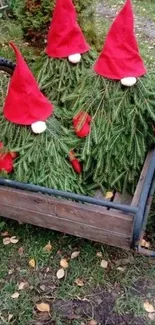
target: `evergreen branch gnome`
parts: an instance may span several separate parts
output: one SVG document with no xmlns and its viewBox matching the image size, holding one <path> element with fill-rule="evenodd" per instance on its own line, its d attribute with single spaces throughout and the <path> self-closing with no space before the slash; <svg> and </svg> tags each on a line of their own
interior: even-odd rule
<svg viewBox="0 0 155 325">
<path fill-rule="evenodd" d="M 3 109 L 5 118 L 11 122 L 16 124 L 23 125 L 31 125 L 31 128 L 34 133 L 39 134 L 46 130 L 46 120 L 50 117 L 53 112 L 53 106 L 47 98 L 42 94 L 36 81 L 33 75 L 22 56 L 20 52 L 14 44 L 15 43 L 10 42 L 10 45 L 13 49 L 15 53 L 16 57 L 16 66 L 12 77 L 9 86 L 8 92 Z"/>
<path fill-rule="evenodd" d="M 71 0 L 57 0 L 54 12 L 53 17 L 48 36 L 48 40 L 47 47 L 46 51 L 47 55 L 53 58 L 64 58 L 68 57 L 68 59 L 71 63 L 76 64 L 80 62 L 81 58 L 81 54 L 88 52 L 90 48 L 86 41 L 82 32 L 76 20 L 76 11 L 74 6 Z"/>
<path fill-rule="evenodd" d="M 90 67 L 93 62 L 93 53 L 88 53 L 90 48 L 77 21 L 76 10 L 72 1 L 73 0 L 56 0 L 56 5 L 54 11 L 53 16 L 49 30 L 47 41 L 46 53 L 38 61 L 38 66 L 35 68 L 39 70 L 38 80 L 41 88 L 47 95 L 50 99 L 55 100 L 60 103 L 62 103 L 65 96 L 72 92 L 72 91 L 77 85 L 81 77 L 85 70 Z M 57 92 L 54 92 L 56 88 Z"/>
<path fill-rule="evenodd" d="M 81 139 L 80 145 L 76 149 L 77 154 L 83 166 L 83 177 L 85 181 L 90 183 L 90 186 L 98 186 L 115 189 L 121 192 L 126 189 L 131 192 L 134 192 L 146 154 L 155 141 L 152 125 L 155 120 L 155 74 L 146 74 L 146 69 L 139 53 L 138 47 L 133 29 L 134 25 L 134 18 L 131 0 L 126 0 L 124 5 L 112 25 L 105 41 L 105 44 L 101 53 L 93 68 L 94 73 L 86 73 L 82 81 L 65 102 L 65 107 L 62 111 L 62 119 L 72 127 L 72 125 L 77 136 L 81 138 L 84 133 L 85 139 Z M 92 118 L 88 124 L 82 123 L 82 129 L 78 127 L 81 126 L 81 117 L 84 113 Z M 68 110 L 68 121 L 64 113 Z"/>
<path fill-rule="evenodd" d="M 134 17 L 131 0 L 126 0 L 125 4 L 122 9 L 117 16 L 112 25 L 106 38 L 104 46 L 102 51 L 94 67 L 95 72 L 100 75 L 106 78 L 116 80 L 120 80 L 122 85 L 127 86 L 132 86 L 136 83 L 137 79 L 136 78 L 145 75 L 146 71 L 143 61 L 139 53 L 138 45 L 136 39 L 134 32 Z"/>
</svg>

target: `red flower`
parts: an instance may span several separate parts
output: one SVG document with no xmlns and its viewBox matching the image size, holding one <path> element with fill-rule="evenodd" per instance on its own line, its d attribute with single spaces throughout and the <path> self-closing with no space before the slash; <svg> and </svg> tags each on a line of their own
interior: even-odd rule
<svg viewBox="0 0 155 325">
<path fill-rule="evenodd" d="M 70 151 L 69 156 L 69 160 L 72 165 L 73 168 L 76 173 L 80 174 L 82 171 L 82 167 L 80 162 L 76 157 L 75 159 L 75 155 L 73 151 Z"/>
<path fill-rule="evenodd" d="M 13 168 L 13 158 L 14 160 L 17 156 L 18 155 L 14 152 L 0 152 L 0 171 L 4 171 L 8 173 L 12 172 Z M 3 149 L 4 147 L 2 142 L 0 142 L 0 149 Z"/>
<path fill-rule="evenodd" d="M 82 111 L 78 113 L 73 119 L 73 125 L 75 132 L 77 136 L 82 138 L 87 136 L 90 132 L 91 129 L 90 124 L 90 123 L 92 119 L 90 115 L 87 113 Z"/>
</svg>

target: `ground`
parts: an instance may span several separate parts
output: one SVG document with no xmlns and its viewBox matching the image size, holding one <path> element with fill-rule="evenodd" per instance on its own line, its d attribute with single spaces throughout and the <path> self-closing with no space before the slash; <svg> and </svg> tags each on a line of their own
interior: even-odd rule
<svg viewBox="0 0 155 325">
<path fill-rule="evenodd" d="M 0 318 L 0 325 L 12 324 L 17 325 L 117 325 L 155 325 L 155 313 L 150 313 L 151 308 L 155 307 L 155 261 L 147 257 L 138 256 L 135 252 L 129 252 L 54 232 L 27 225 L 20 225 L 14 222 L 1 219 L 0 224 Z M 136 31 L 140 44 L 141 52 L 150 70 L 154 67 L 155 39 L 155 5 L 152 1 L 134 0 L 136 15 Z M 23 42 L 20 27 L 12 21 L 6 24 L 0 22 L 0 54 L 6 57 L 13 58 L 6 44 L 9 39 L 14 39 L 21 47 L 31 66 L 38 52 L 30 47 Z M 124 1 L 109 0 L 104 2 L 104 6 L 98 3 L 96 7 L 97 24 L 104 26 L 102 32 L 105 36 L 108 27 L 116 11 Z M 152 221 L 155 214 L 153 208 L 149 224 L 149 234 L 152 239 L 152 244 L 154 247 L 154 225 Z M 63 258 L 68 264 L 63 279 L 58 279 L 57 271 L 61 268 Z M 48 309 L 48 312 L 38 311 L 41 302 L 47 304 L 40 309 Z M 12 243 L 5 245 L 7 240 L 13 236 Z M 73 252 L 78 252 L 76 258 L 71 258 Z"/>
</svg>

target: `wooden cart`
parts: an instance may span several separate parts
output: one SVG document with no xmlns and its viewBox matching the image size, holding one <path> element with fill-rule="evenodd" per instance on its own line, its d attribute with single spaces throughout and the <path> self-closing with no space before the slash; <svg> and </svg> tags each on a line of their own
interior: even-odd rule
<svg viewBox="0 0 155 325">
<path fill-rule="evenodd" d="M 147 255 L 155 256 L 155 252 L 140 248 L 141 238 L 145 229 L 146 223 L 150 208 L 152 199 L 155 189 L 155 148 L 148 153 L 134 196 L 130 204 L 125 203 L 123 196 L 123 201 L 118 202 L 118 194 L 114 196 L 113 201 L 110 201 L 83 196 L 72 193 L 65 192 L 42 187 L 29 184 L 25 184 L 5 179 L 0 178 L 0 215 L 17 221 L 23 223 L 28 223 L 84 238 L 106 244 L 128 249 L 132 248 Z"/>
</svg>

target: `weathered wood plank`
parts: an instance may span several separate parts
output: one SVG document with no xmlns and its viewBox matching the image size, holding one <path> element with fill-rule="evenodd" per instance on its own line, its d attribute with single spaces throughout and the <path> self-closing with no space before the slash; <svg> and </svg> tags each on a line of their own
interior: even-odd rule
<svg viewBox="0 0 155 325">
<path fill-rule="evenodd" d="M 2 212 L 2 214 L 8 218 L 19 221 L 24 223 L 28 223 L 42 227 L 58 231 L 80 237 L 106 244 L 126 249 L 130 248 L 131 235 L 129 236 L 102 229 L 96 223 L 96 227 L 89 224 L 82 223 L 74 221 L 70 219 L 57 217 L 56 215 L 47 214 L 45 213 L 43 214 L 39 212 L 28 210 L 30 209 L 25 209 L 17 207 L 0 204 L 0 208 Z"/>
<path fill-rule="evenodd" d="M 139 201 L 140 197 L 143 187 L 145 180 L 148 170 L 149 165 L 152 157 L 152 151 L 150 151 L 147 156 L 141 173 L 138 184 L 137 185 L 136 190 L 134 194 L 133 201 L 132 199 L 132 204 L 133 206 L 137 206 Z"/>
<path fill-rule="evenodd" d="M 0 209 L 2 216 L 6 210 L 7 206 L 11 213 L 13 208 L 28 210 L 41 215 L 44 223 L 44 215 L 54 216 L 62 219 L 67 219 L 71 221 L 85 224 L 103 229 L 106 231 L 112 231 L 116 233 L 121 234 L 125 236 L 130 237 L 132 231 L 133 217 L 130 215 L 128 215 L 114 211 L 105 210 L 104 208 L 87 204 L 87 205 L 66 200 L 56 198 L 42 194 L 23 191 L 8 188 L 4 187 L 0 187 Z M 18 214 L 19 221 L 21 222 L 19 212 Z M 31 219 L 27 221 L 31 223 Z M 33 219 L 33 213 L 32 216 Z"/>
</svg>

